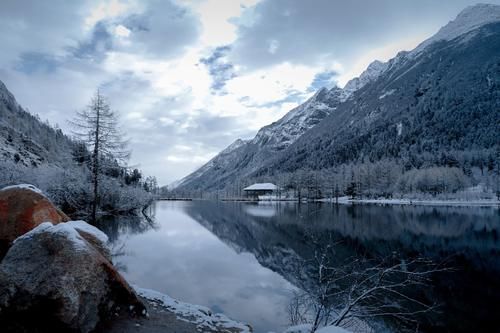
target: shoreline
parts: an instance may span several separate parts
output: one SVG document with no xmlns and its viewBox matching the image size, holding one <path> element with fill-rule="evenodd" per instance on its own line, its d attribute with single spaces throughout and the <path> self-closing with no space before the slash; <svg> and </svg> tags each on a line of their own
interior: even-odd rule
<svg viewBox="0 0 500 333">
<path fill-rule="evenodd" d="M 454 199 L 450 200 L 428 199 L 430 200 L 422 199 L 349 199 L 346 197 L 339 197 L 338 200 L 328 198 L 309 200 L 300 200 L 302 204 L 315 203 L 342 204 L 342 205 L 359 204 L 397 205 L 420 206 L 446 206 L 469 207 L 500 207 L 500 200 L 468 200 L 470 201 Z M 205 200 L 209 201 L 232 202 L 257 203 L 299 203 L 299 199 L 276 199 L 256 200 L 252 200 L 236 198 L 232 198 L 230 199 L 222 199 L 218 200 L 204 199 L 191 199 L 188 201 L 201 201 Z"/>
<path fill-rule="evenodd" d="M 500 206 L 500 201 L 496 200 L 472 200 L 468 201 L 456 200 L 443 200 L 433 199 L 429 200 L 421 199 L 349 199 L 345 198 L 339 198 L 338 204 L 369 204 L 392 205 L 424 206 L 449 206 L 472 207 L 496 207 Z M 336 203 L 335 200 L 329 199 L 319 199 L 314 202 L 331 203 Z"/>
</svg>

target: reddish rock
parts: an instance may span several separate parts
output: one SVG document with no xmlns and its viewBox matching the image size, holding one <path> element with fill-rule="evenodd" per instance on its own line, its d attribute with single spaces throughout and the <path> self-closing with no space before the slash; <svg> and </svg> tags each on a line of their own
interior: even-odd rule
<svg viewBox="0 0 500 333">
<path fill-rule="evenodd" d="M 35 187 L 25 185 L 21 187 L 10 187 L 0 190 L 0 243 L 9 244 L 18 237 L 24 234 L 44 222 L 51 222 L 54 224 L 71 220 L 65 214 L 54 206 L 47 198 L 37 191 Z"/>
</svg>

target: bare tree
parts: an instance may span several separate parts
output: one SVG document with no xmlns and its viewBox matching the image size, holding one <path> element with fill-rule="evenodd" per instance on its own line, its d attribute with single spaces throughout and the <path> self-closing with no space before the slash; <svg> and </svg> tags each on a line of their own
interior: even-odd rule
<svg viewBox="0 0 500 333">
<path fill-rule="evenodd" d="M 99 194 L 100 176 L 105 169 L 109 162 L 125 163 L 131 153 L 127 149 L 127 141 L 124 140 L 118 126 L 118 120 L 116 114 L 111 110 L 110 106 L 98 90 L 85 110 L 77 112 L 75 119 L 71 123 L 75 129 L 74 133 L 88 148 L 91 152 L 90 161 L 90 166 L 92 177 L 92 190 L 93 196 L 91 210 L 91 220 L 95 224 L 97 216 L 97 210 L 99 206 Z"/>
<path fill-rule="evenodd" d="M 434 312 L 439 305 L 422 299 L 416 290 L 429 287 L 431 277 L 436 273 L 443 272 L 451 270 L 435 263 L 428 259 L 419 257 L 406 260 L 400 259 L 395 255 L 379 259 L 353 258 L 333 264 L 332 258 L 337 257 L 333 254 L 335 246 L 330 245 L 322 250 L 317 252 L 309 262 L 297 266 L 307 270 L 306 274 L 299 272 L 298 277 L 310 276 L 314 277 L 313 282 L 305 291 L 296 292 L 289 306 L 290 320 L 292 324 L 305 323 L 311 323 L 311 332 L 315 332 L 319 327 L 328 325 L 341 326 L 358 331 L 372 331 L 367 323 L 381 317 L 391 318 L 401 325 L 408 327 L 418 325 L 417 316 L 427 313 Z"/>
</svg>

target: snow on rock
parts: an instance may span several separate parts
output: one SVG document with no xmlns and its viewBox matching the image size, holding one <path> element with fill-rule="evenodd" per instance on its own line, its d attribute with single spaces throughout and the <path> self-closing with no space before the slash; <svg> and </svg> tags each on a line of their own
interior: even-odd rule
<svg viewBox="0 0 500 333">
<path fill-rule="evenodd" d="M 250 143 L 262 146 L 266 145 L 270 147 L 274 150 L 281 150 L 289 146 L 308 130 L 316 125 L 323 119 L 336 109 L 336 107 L 341 101 L 340 99 L 342 95 L 340 88 L 335 87 L 330 90 L 323 88 L 318 91 L 304 103 L 293 109 L 277 121 L 260 129 L 254 138 Z"/>
<path fill-rule="evenodd" d="M 465 8 L 456 18 L 456 19 L 450 22 L 439 30 L 436 34 L 422 43 L 415 49 L 411 53 L 412 55 L 416 55 L 422 52 L 427 47 L 435 42 L 442 40 L 448 41 L 454 39 L 479 27 L 486 24 L 500 21 L 500 6 L 492 4 L 477 4 Z"/>
<path fill-rule="evenodd" d="M 151 301 L 158 302 L 163 306 L 172 312 L 175 313 L 178 318 L 187 322 L 194 323 L 197 327 L 198 332 L 203 332 L 212 331 L 233 333 L 232 332 L 248 333 L 252 332 L 249 326 L 232 320 L 222 314 L 215 314 L 208 308 L 203 306 L 186 303 L 177 300 L 167 295 L 151 290 L 133 286 L 137 294 Z"/>
<path fill-rule="evenodd" d="M 46 232 L 53 233 L 61 234 L 71 241 L 74 250 L 84 250 L 88 247 L 87 243 L 78 232 L 75 228 L 67 223 L 61 223 L 54 225 L 50 222 L 44 222 L 28 232 L 14 240 L 14 244 L 19 241 L 33 238 L 35 235 Z"/>
<path fill-rule="evenodd" d="M 399 122 L 396 127 L 397 128 L 397 132 L 398 136 L 401 136 L 402 134 L 403 126 L 402 122 Z"/>
<path fill-rule="evenodd" d="M 380 62 L 382 61 L 374 60 L 360 76 L 349 81 L 345 86 L 342 92 L 342 100 L 344 101 L 348 99 L 353 93 L 363 87 L 367 84 L 376 80 L 388 67 L 388 63 Z"/>
<path fill-rule="evenodd" d="M 27 189 L 39 194 L 44 195 L 42 191 L 40 189 L 33 185 L 29 184 L 17 184 L 19 185 L 14 185 L 5 187 L 0 190 L 1 191 L 3 191 L 13 189 Z"/>
<path fill-rule="evenodd" d="M 194 172 L 183 178 L 168 185 L 169 189 L 174 189 L 187 183 L 201 176 L 206 172 L 216 165 L 224 164 L 225 160 L 230 158 L 229 155 L 239 148 L 243 146 L 249 142 L 248 140 L 237 139 L 231 144 L 214 157 L 201 167 Z"/>
<path fill-rule="evenodd" d="M 43 324 L 47 326 L 43 331 L 71 331 L 84 333 L 93 331 L 100 320 L 112 315 L 119 309 L 129 309 L 134 316 L 142 316 L 146 309 L 132 289 L 107 258 L 100 254 L 100 249 L 93 245 L 100 242 L 89 234 L 81 235 L 74 225 L 82 226 L 82 223 L 61 223 L 54 225 L 49 222 L 44 222 L 16 239 L 0 263 L 0 313 L 21 313 L 25 321 L 20 322 L 16 320 L 16 327 L 20 327 L 20 331 L 33 331 L 29 326 L 38 325 L 42 317 L 51 319 Z M 91 230 L 86 226 L 84 230 Z"/>
<path fill-rule="evenodd" d="M 66 225 L 68 225 L 72 227 L 78 231 L 84 232 L 92 235 L 98 239 L 98 240 L 104 244 L 106 244 L 109 240 L 107 235 L 97 228 L 91 225 L 84 221 L 78 220 L 76 221 L 72 221 L 66 222 Z"/>
<path fill-rule="evenodd" d="M 227 154 L 235 150 L 244 145 L 249 141 L 246 140 L 238 139 L 236 140 L 221 152 L 221 154 Z"/>
<path fill-rule="evenodd" d="M 382 99 L 393 94 L 395 91 L 396 93 L 396 89 L 391 89 L 391 90 L 384 92 L 381 96 L 380 94 L 379 99 Z"/>
</svg>

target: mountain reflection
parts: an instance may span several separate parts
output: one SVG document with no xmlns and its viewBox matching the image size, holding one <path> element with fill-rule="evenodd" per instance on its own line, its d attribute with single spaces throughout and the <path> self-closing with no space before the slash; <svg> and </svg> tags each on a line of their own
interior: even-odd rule
<svg viewBox="0 0 500 333">
<path fill-rule="evenodd" d="M 487 330 L 494 327 L 494 314 L 499 313 L 500 285 L 498 278 L 500 274 L 499 209 L 490 207 L 448 207 L 414 206 L 348 205 L 276 203 L 256 204 L 222 202 L 198 202 L 184 207 L 185 212 L 238 252 L 249 252 L 255 255 L 260 264 L 278 273 L 293 284 L 306 291 L 316 289 L 314 277 L 306 274 L 297 274 L 297 267 L 312 259 L 319 246 L 334 244 L 335 250 L 330 261 L 340 263 L 358 257 L 380 258 L 396 254 L 402 260 L 423 256 L 438 262 L 445 262 L 454 268 L 454 273 L 435 274 L 430 288 L 422 291 L 428 299 L 442 304 L 441 314 L 429 316 L 422 322 L 421 329 L 430 332 L 444 330 L 465 332 L 481 328 Z"/>
</svg>

